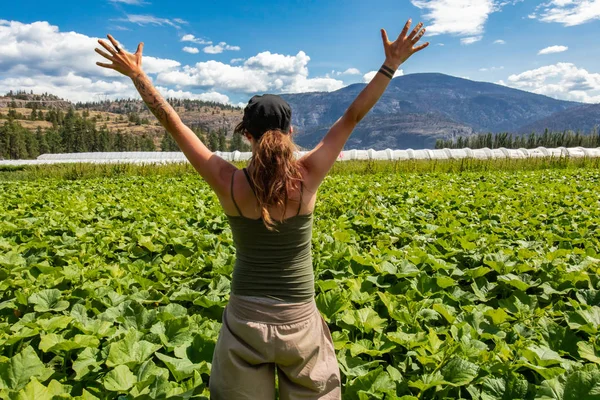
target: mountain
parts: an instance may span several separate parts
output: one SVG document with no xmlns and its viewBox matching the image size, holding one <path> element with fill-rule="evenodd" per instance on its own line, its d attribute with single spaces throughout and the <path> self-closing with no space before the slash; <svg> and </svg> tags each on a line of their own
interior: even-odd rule
<svg viewBox="0 0 600 400">
<path fill-rule="evenodd" d="M 547 117 L 521 127 L 518 132 L 523 133 L 536 132 L 541 133 L 547 128 L 551 131 L 566 131 L 564 130 L 580 131 L 585 134 L 589 133 L 600 126 L 600 104 L 586 104 L 576 107 L 570 108 L 566 110 L 557 112 Z"/>
<path fill-rule="evenodd" d="M 347 148 L 355 147 L 381 149 L 386 148 L 433 147 L 436 139 L 479 132 L 514 132 L 524 125 L 529 124 L 556 113 L 581 105 L 581 103 L 564 101 L 487 82 L 478 82 L 436 73 L 420 73 L 407 75 L 393 79 L 385 93 L 369 114 L 359 125 L 347 144 Z M 283 96 L 293 108 L 293 123 L 297 130 L 296 142 L 306 147 L 314 144 L 341 115 L 365 86 L 365 84 L 355 84 L 333 92 L 289 94 Z"/>
</svg>

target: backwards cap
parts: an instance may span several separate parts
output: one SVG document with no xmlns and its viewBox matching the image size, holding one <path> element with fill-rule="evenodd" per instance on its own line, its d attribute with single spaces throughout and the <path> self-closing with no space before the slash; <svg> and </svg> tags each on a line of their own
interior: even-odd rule
<svg viewBox="0 0 600 400">
<path fill-rule="evenodd" d="M 244 110 L 243 122 L 246 130 L 256 138 L 260 137 L 266 132 L 270 130 L 280 130 L 284 133 L 288 133 L 291 125 L 291 108 L 287 102 L 277 95 L 266 94 L 253 96 Z"/>
</svg>

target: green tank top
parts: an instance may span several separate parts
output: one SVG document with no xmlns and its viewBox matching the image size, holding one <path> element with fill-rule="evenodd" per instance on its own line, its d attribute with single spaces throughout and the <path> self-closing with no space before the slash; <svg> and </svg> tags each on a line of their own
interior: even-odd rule
<svg viewBox="0 0 600 400">
<path fill-rule="evenodd" d="M 231 292 L 236 295 L 266 297 L 275 299 L 285 302 L 303 302 L 311 300 L 314 296 L 314 276 L 312 262 L 311 244 L 313 220 L 313 213 L 299 215 L 301 203 L 295 216 L 286 219 L 281 223 L 276 223 L 276 231 L 269 231 L 264 225 L 262 218 L 254 219 L 244 217 L 233 196 L 233 176 L 232 174 L 231 193 L 233 202 L 240 216 L 227 215 L 236 249 L 236 258 L 233 274 Z M 256 194 L 251 180 L 245 168 L 244 172 L 252 190 Z M 303 186 L 300 187 L 302 196 Z"/>
</svg>

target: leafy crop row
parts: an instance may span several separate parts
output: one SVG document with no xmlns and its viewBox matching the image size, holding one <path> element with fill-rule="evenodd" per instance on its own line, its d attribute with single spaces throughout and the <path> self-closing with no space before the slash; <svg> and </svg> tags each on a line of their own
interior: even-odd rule
<svg viewBox="0 0 600 400">
<path fill-rule="evenodd" d="M 600 399 L 600 171 L 591 169 L 412 175 L 389 174 L 330 176 L 321 188 L 315 213 L 313 248 L 318 306 L 331 329 L 343 378 L 344 399 L 526 399 L 585 400 Z M 0 182 L 0 399 L 100 398 L 207 398 L 211 356 L 228 296 L 235 253 L 230 231 L 217 201 L 205 183 L 196 177 L 147 176 L 65 181 Z"/>
</svg>

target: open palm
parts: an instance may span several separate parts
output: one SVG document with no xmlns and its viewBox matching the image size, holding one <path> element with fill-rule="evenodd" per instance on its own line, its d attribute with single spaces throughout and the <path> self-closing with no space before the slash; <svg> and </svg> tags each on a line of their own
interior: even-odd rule
<svg viewBox="0 0 600 400">
<path fill-rule="evenodd" d="M 416 45 L 422 37 L 426 30 L 420 21 L 409 35 L 407 35 L 412 21 L 409 19 L 406 23 L 402 31 L 394 42 L 389 42 L 386 30 L 385 29 L 381 29 L 382 38 L 386 57 L 386 64 L 390 64 L 397 69 L 404 62 L 415 53 L 425 48 L 429 45 L 429 41 L 416 47 Z"/>
</svg>

